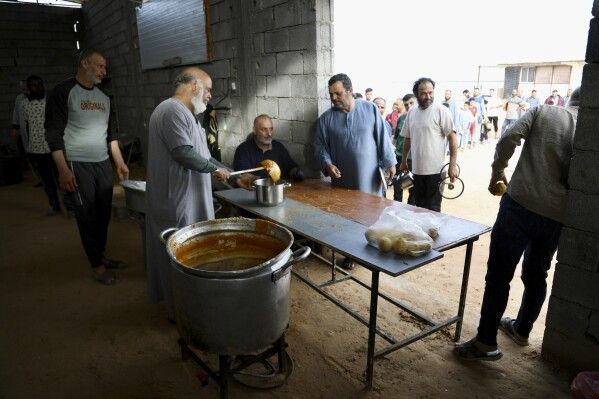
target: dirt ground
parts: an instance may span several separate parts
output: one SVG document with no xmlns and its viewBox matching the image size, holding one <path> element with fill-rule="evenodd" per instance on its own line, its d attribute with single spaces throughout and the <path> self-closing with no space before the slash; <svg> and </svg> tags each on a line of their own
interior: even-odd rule
<svg viewBox="0 0 599 399">
<path fill-rule="evenodd" d="M 142 257 L 140 228 L 128 218 L 114 219 L 110 224 L 108 256 L 129 262 L 129 268 L 121 272 L 117 284 L 110 287 L 102 286 L 91 279 L 74 220 L 63 216 L 47 217 L 44 191 L 33 187 L 34 179 L 28 174 L 24 183 L 0 189 L 0 398 L 217 398 L 219 390 L 213 381 L 203 388 L 196 377 L 199 369 L 193 362 L 181 360 L 175 327 L 167 321 L 161 305 L 148 303 Z M 287 339 L 295 367 L 293 374 L 282 387 L 267 391 L 251 390 L 233 382 L 230 387 L 230 398 L 568 398 L 569 375 L 544 361 L 540 356 L 547 304 L 532 333 L 530 347 L 520 348 L 500 333 L 498 339 L 505 356 L 499 362 L 479 363 L 462 363 L 452 355 L 453 326 L 389 355 L 375 363 L 375 387 L 369 391 L 363 388 L 368 329 L 294 277 L 291 290 L 292 306 Z M 457 313 L 462 268 L 465 248 L 448 251 L 443 259 L 399 278 L 382 277 L 381 288 L 438 320 Z M 489 225 L 494 222 L 499 200 L 486 192 L 494 146 L 494 140 L 461 153 L 458 158 L 467 190 L 459 199 L 443 201 L 443 212 Z M 465 341 L 475 334 L 483 291 L 489 239 L 489 233 L 475 243 L 462 337 Z M 407 314 L 381 300 L 379 304 L 379 325 L 400 338 L 420 330 L 421 326 Z M 328 289 L 331 293 L 349 302 L 353 308 L 367 315 L 369 292 L 355 284 L 342 283 Z M 296 268 L 316 279 L 325 280 L 330 272 L 323 264 L 313 260 Z M 515 316 L 522 293 L 522 282 L 515 278 L 506 315 Z M 355 273 L 368 281 L 371 274 L 359 267 Z M 382 348 L 385 342 L 379 337 L 376 348 Z M 215 365 L 215 356 L 208 356 L 209 364 Z"/>
</svg>

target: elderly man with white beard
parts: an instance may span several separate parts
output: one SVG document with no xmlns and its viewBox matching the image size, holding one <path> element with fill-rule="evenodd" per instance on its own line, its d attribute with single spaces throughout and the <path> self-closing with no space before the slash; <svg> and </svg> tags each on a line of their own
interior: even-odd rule
<svg viewBox="0 0 599 399">
<path fill-rule="evenodd" d="M 147 198 L 146 228 L 148 287 L 151 302 L 165 301 L 168 320 L 175 320 L 169 274 L 169 258 L 159 237 L 160 232 L 170 227 L 183 227 L 196 222 L 214 219 L 211 180 L 211 174 L 223 182 L 229 178 L 229 171 L 218 167 L 216 161 L 211 158 L 207 145 L 206 135 L 196 115 L 203 113 L 211 97 L 212 81 L 207 73 L 196 67 L 190 67 L 182 71 L 177 77 L 174 83 L 175 89 L 173 96 L 165 100 L 156 107 L 150 118 L 149 133 L 146 192 Z"/>
</svg>

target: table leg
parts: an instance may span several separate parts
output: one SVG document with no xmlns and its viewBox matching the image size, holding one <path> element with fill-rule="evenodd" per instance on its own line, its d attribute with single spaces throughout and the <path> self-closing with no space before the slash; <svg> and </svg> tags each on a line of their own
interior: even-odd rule
<svg viewBox="0 0 599 399">
<path fill-rule="evenodd" d="M 462 282 L 459 305 L 458 312 L 458 320 L 456 324 L 456 328 L 455 333 L 454 340 L 456 343 L 460 339 L 466 300 L 470 268 L 472 256 L 473 246 L 473 241 L 470 241 L 467 243 L 466 250 Z"/>
<path fill-rule="evenodd" d="M 379 271 L 372 271 L 371 295 L 370 308 L 368 342 L 367 363 L 367 367 L 366 384 L 367 388 L 372 388 L 373 382 L 374 356 L 376 333 L 378 299 L 379 283 Z"/>
<path fill-rule="evenodd" d="M 331 270 L 331 279 L 333 282 L 336 278 L 336 252 L 334 251 L 332 251 L 332 255 Z"/>
</svg>

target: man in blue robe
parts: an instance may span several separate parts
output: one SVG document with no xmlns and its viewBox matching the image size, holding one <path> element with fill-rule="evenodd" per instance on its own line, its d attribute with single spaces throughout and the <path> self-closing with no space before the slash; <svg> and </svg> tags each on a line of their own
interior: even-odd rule
<svg viewBox="0 0 599 399">
<path fill-rule="evenodd" d="M 353 90 L 350 78 L 344 74 L 337 74 L 330 79 L 328 83 L 329 93 L 333 107 L 322 114 L 317 122 L 315 138 L 315 156 L 320 165 L 321 170 L 332 179 L 332 184 L 336 186 L 357 189 L 364 192 L 379 195 L 383 195 L 383 184 L 379 171 L 379 167 L 383 169 L 387 180 L 391 179 L 395 174 L 396 160 L 393 149 L 378 109 L 373 103 L 353 98 Z"/>
</svg>

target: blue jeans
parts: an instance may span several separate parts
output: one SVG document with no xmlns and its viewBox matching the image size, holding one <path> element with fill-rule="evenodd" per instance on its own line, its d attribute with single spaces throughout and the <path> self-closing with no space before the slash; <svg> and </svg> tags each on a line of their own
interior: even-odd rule
<svg viewBox="0 0 599 399">
<path fill-rule="evenodd" d="M 524 284 L 524 293 L 514 327 L 521 336 L 528 337 L 544 303 L 546 292 L 546 278 L 553 256 L 556 251 L 561 230 L 562 224 L 532 212 L 522 206 L 505 194 L 501 199 L 499 211 L 491 235 L 487 274 L 485 278 L 486 283 L 482 306 L 477 338 L 479 342 L 493 346 L 497 345 L 496 337 L 501 317 L 506 309 L 511 281 L 520 258 L 524 253 L 521 278 Z"/>
</svg>

